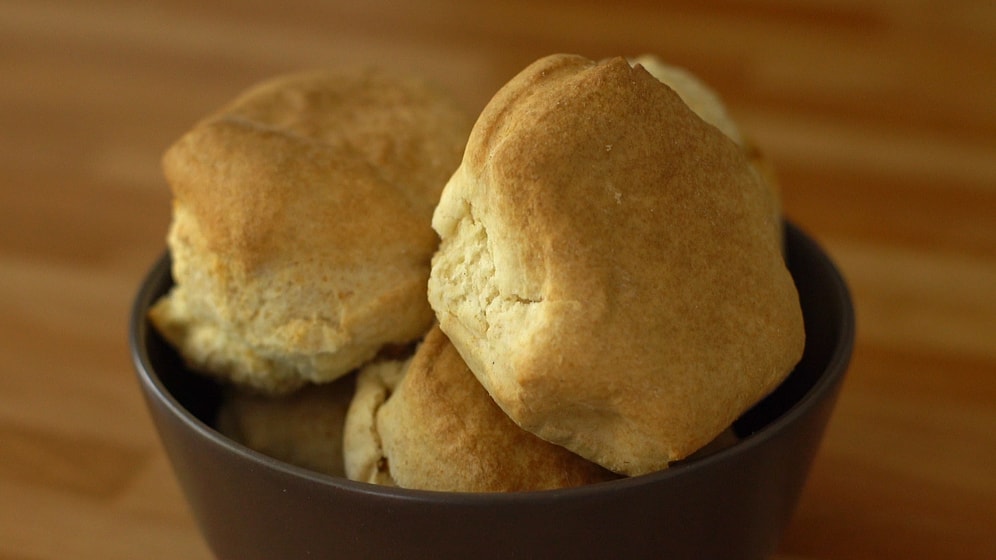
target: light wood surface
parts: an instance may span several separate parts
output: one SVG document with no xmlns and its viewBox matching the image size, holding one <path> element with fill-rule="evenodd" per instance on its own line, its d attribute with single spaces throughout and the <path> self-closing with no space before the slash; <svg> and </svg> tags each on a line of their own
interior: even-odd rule
<svg viewBox="0 0 996 560">
<path fill-rule="evenodd" d="M 151 426 L 132 373 L 126 346 L 126 315 L 141 276 L 163 247 L 171 201 L 158 164 L 161 152 L 197 119 L 258 80 L 286 71 L 356 60 L 419 71 L 446 84 L 476 113 L 500 85 L 532 60 L 551 52 L 575 52 L 594 57 L 651 52 L 692 69 L 721 92 L 742 125 L 779 166 L 788 216 L 824 243 L 850 281 L 858 312 L 858 342 L 850 374 L 780 554 L 780 559 L 996 559 L 996 4 L 990 0 L 832 0 L 558 2 L 522 0 L 488 4 L 441 0 L 405 3 L 399 0 L 254 2 L 0 1 L 0 559 L 200 559 L 209 557 Z"/>
</svg>

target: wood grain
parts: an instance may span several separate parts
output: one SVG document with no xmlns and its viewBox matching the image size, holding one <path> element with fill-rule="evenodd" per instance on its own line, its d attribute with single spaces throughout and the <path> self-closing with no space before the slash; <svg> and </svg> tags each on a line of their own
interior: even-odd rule
<svg viewBox="0 0 996 560">
<path fill-rule="evenodd" d="M 996 5 L 990 0 L 624 1 L 620 2 L 516 0 L 501 3 L 368 1 L 202 2 L 189 0 L 69 2 L 0 0 L 0 401 L 0 559 L 210 558 L 156 439 L 133 377 L 126 349 L 126 316 L 139 279 L 163 245 L 171 201 L 158 165 L 161 152 L 197 119 L 259 79 L 292 70 L 360 60 L 420 72 L 450 87 L 469 110 L 477 112 L 501 84 L 534 59 L 552 52 L 577 52 L 592 57 L 651 52 L 692 69 L 722 92 L 738 120 L 780 169 L 787 215 L 827 246 L 852 286 L 858 312 L 858 343 L 850 375 L 779 556 L 782 560 L 929 559 L 996 559 L 996 147 Z"/>
</svg>

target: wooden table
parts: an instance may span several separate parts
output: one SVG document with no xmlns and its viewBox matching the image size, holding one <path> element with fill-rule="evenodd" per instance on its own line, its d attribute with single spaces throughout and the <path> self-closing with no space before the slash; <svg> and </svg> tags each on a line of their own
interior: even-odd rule
<svg viewBox="0 0 996 560">
<path fill-rule="evenodd" d="M 787 214 L 825 244 L 848 278 L 856 301 L 859 331 L 853 366 L 795 516 L 782 544 L 780 559 L 991 559 L 996 557 L 996 6 L 991 0 L 667 2 L 629 0 L 618 3 L 516 0 L 495 5 L 439 0 L 406 4 L 396 0 L 251 2 L 1 1 L 0 6 L 0 472 L 0 559 L 196 559 L 209 557 L 157 441 L 133 376 L 126 348 L 126 316 L 139 279 L 163 247 L 171 200 L 158 164 L 161 152 L 198 118 L 259 79 L 292 70 L 359 60 L 418 71 L 447 85 L 476 113 L 499 86 L 533 59 L 559 50 L 596 57 L 651 52 L 694 70 L 722 93 L 741 124 L 773 158 L 781 173 Z"/>
</svg>

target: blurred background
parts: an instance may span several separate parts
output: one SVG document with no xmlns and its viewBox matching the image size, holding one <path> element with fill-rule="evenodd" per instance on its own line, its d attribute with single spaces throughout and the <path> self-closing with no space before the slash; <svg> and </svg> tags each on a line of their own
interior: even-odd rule
<svg viewBox="0 0 996 560">
<path fill-rule="evenodd" d="M 449 88 L 475 115 L 502 84 L 535 59 L 554 52 L 573 52 L 593 58 L 650 53 L 691 70 L 721 93 L 735 118 L 779 169 L 786 214 L 825 245 L 841 267 L 857 299 L 859 337 L 851 373 L 779 557 L 785 559 L 996 559 L 996 148 L 996 4 L 991 0 L 846 0 L 588 1 L 518 0 L 484 3 L 443 0 L 289 1 L 271 2 L 0 0 L 0 413 L 0 559 L 209 558 L 160 449 L 133 377 L 126 346 L 126 317 L 141 275 L 163 249 L 171 199 L 158 163 L 163 150 L 197 120 L 257 81 L 288 71 L 349 63 L 370 63 L 429 76 Z"/>
</svg>

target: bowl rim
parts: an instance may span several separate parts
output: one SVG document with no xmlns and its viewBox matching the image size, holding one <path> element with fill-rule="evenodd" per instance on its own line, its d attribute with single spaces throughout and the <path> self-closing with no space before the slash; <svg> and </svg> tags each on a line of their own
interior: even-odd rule
<svg viewBox="0 0 996 560">
<path fill-rule="evenodd" d="M 833 298 L 840 303 L 841 315 L 840 334 L 832 350 L 821 375 L 805 394 L 779 416 L 733 445 L 690 462 L 679 462 L 657 472 L 569 488 L 512 492 L 456 492 L 410 489 L 371 484 L 317 472 L 281 461 L 247 447 L 229 438 L 198 418 L 177 400 L 156 373 L 144 341 L 150 326 L 146 318 L 159 278 L 170 273 L 170 254 L 164 249 L 144 275 L 131 307 L 128 329 L 129 352 L 139 381 L 148 395 L 162 403 L 172 415 L 200 437 L 265 469 L 320 485 L 377 498 L 449 505 L 482 505 L 491 506 L 527 502 L 585 499 L 611 491 L 630 490 L 680 477 L 730 458 L 774 438 L 820 402 L 825 395 L 834 388 L 844 375 L 851 358 L 855 334 L 855 316 L 851 294 L 840 271 L 831 258 L 815 240 L 792 222 L 785 220 L 786 235 L 792 235 L 805 250 L 816 258 L 829 277 L 829 283 L 833 288 Z"/>
</svg>

